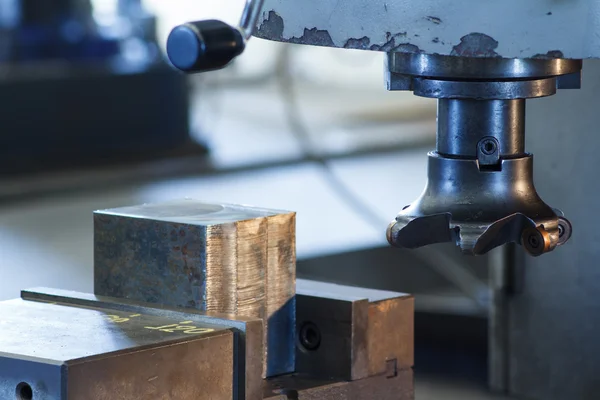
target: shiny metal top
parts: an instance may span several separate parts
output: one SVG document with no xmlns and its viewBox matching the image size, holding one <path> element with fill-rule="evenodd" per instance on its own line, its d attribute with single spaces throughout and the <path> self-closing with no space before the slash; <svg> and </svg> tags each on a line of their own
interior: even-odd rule
<svg viewBox="0 0 600 400">
<path fill-rule="evenodd" d="M 209 335 L 227 330 L 213 325 L 162 317 L 151 316 L 114 310 L 78 307 L 72 305 L 37 302 L 17 299 L 0 303 L 0 356 L 39 360 L 46 363 L 60 365 L 67 361 L 155 344 L 193 338 L 202 335 Z"/>
</svg>

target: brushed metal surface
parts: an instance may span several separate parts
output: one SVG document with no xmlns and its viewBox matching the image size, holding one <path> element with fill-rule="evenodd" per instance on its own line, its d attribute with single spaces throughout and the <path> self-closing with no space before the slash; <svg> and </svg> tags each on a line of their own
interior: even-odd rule
<svg viewBox="0 0 600 400">
<path fill-rule="evenodd" d="M 180 309 L 154 305 L 123 299 L 119 299 L 78 292 L 46 288 L 35 288 L 21 291 L 21 298 L 25 300 L 52 303 L 59 303 L 72 306 L 88 308 L 99 308 L 109 312 L 113 310 L 129 315 L 134 314 L 179 319 L 198 323 L 203 326 L 224 329 L 230 329 L 234 334 L 234 354 L 233 377 L 236 383 L 234 390 L 234 399 L 256 400 L 261 397 L 263 382 L 262 376 L 264 347 L 263 322 L 259 319 L 240 316 L 228 315 L 197 311 L 192 309 Z"/>
<path fill-rule="evenodd" d="M 203 311 L 224 313 L 265 319 L 265 364 L 264 377 L 293 372 L 295 331 L 293 297 L 295 290 L 295 213 L 244 206 L 207 204 L 194 200 L 183 200 L 100 211 L 95 213 L 95 230 L 94 263 L 96 294 L 170 306 L 194 308 Z"/>
<path fill-rule="evenodd" d="M 30 398 L 48 400 L 77 400 L 82 399 L 99 400 L 119 398 L 126 399 L 169 399 L 174 393 L 178 399 L 231 399 L 234 391 L 233 332 L 226 328 L 184 320 L 179 315 L 155 316 L 109 309 L 15 299 L 0 303 L 0 399 L 27 399 L 27 395 L 21 395 L 19 388 L 24 386 L 30 388 Z"/>
</svg>

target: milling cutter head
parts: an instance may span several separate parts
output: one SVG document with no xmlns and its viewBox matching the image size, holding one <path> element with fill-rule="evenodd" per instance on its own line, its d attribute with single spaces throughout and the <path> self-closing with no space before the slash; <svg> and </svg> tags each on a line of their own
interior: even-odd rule
<svg viewBox="0 0 600 400">
<path fill-rule="evenodd" d="M 567 241 L 571 235 L 571 225 L 558 210 L 553 209 L 543 202 L 536 192 L 533 182 L 533 158 L 530 154 L 522 158 L 502 160 L 500 170 L 482 171 L 476 160 L 446 158 L 433 151 L 429 156 L 428 181 L 425 191 L 413 204 L 404 208 L 390 225 L 387 233 L 388 241 L 394 246 L 412 249 L 435 243 L 454 241 L 465 254 L 482 255 L 496 247 L 510 242 L 519 243 L 531 254 L 536 256 L 550 251 Z"/>
<path fill-rule="evenodd" d="M 571 225 L 561 212 L 544 203 L 537 193 L 533 181 L 533 156 L 525 151 L 525 99 L 554 95 L 558 88 L 576 87 L 577 79 L 560 79 L 576 77 L 582 68 L 579 60 L 549 59 L 520 59 L 447 57 L 433 55 L 392 53 L 388 57 L 388 89 L 393 90 L 412 90 L 416 95 L 438 99 L 437 138 L 436 150 L 429 153 L 428 180 L 424 193 L 413 203 L 403 208 L 387 230 L 388 241 L 394 246 L 413 249 L 435 243 L 455 241 L 465 254 L 481 255 L 501 245 L 512 242 L 520 244 L 532 255 L 537 256 L 551 251 L 569 240 L 572 230 Z"/>
</svg>

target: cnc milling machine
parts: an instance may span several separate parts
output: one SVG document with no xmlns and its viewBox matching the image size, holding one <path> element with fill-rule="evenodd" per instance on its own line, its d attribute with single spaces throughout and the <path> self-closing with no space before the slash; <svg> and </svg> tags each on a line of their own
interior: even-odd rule
<svg viewBox="0 0 600 400">
<path fill-rule="evenodd" d="M 595 339 L 600 331 L 599 306 L 592 298 L 598 287 L 595 219 L 590 213 L 598 193 L 594 177 L 596 155 L 596 89 L 600 81 L 600 65 L 592 59 L 600 58 L 600 3 L 593 1 L 555 2 L 550 0 L 473 2 L 429 0 L 419 2 L 378 0 L 316 1 L 265 0 L 248 2 L 238 29 L 227 40 L 226 25 L 187 24 L 175 29 L 170 38 L 169 55 L 174 65 L 187 72 L 221 68 L 243 50 L 243 43 L 252 36 L 289 43 L 385 52 L 385 82 L 388 90 L 410 90 L 416 95 L 438 99 L 437 148 L 429 154 L 428 181 L 422 196 L 410 205 L 398 204 L 400 212 L 387 231 L 389 243 L 398 247 L 415 248 L 438 242 L 455 242 L 465 254 L 483 254 L 506 243 L 519 243 L 530 256 L 522 257 L 520 252 L 497 250 L 490 267 L 494 297 L 490 318 L 490 385 L 494 389 L 529 399 L 593 399 L 598 389 L 594 374 L 600 366 L 600 348 Z M 537 188 L 566 213 L 543 202 L 533 183 L 534 175 Z M 525 99 L 534 99 L 528 103 L 528 123 L 525 119 Z M 535 171 L 532 154 L 525 149 L 537 151 Z M 553 95 L 560 89 L 579 89 Z M 575 237 L 570 243 L 574 225 Z"/>
<path fill-rule="evenodd" d="M 495 254 L 489 266 L 494 296 L 490 319 L 490 387 L 524 399 L 595 399 L 598 389 L 600 310 L 594 298 L 597 282 L 594 220 L 590 214 L 596 194 L 593 172 L 597 145 L 594 101 L 600 81 L 600 65 L 583 59 L 600 58 L 600 5 L 590 0 L 560 2 L 549 0 L 480 2 L 429 0 L 419 2 L 372 0 L 248 0 L 238 27 L 215 20 L 192 22 L 173 28 L 166 49 L 173 65 L 184 72 L 203 72 L 223 68 L 242 52 L 251 36 L 288 43 L 384 52 L 387 90 L 410 90 L 416 95 L 438 99 L 437 146 L 428 156 L 428 181 L 422 195 L 410 205 L 398 204 L 399 213 L 386 232 L 393 246 L 412 249 L 436 243 L 453 242 L 467 255 Z M 183 399 L 413 399 L 413 298 L 408 295 L 302 281 L 295 280 L 294 213 L 230 205 L 211 205 L 188 201 L 98 211 L 95 215 L 94 295 L 40 288 L 23 291 L 20 299 L 0 304 L 7 328 L 0 335 L 0 397 L 19 400 L 44 399 L 164 398 Z M 582 68 L 586 75 L 581 89 L 552 96 L 560 89 L 580 89 Z M 526 98 L 532 100 L 525 124 Z M 536 169 L 529 149 L 536 149 Z M 505 244 L 520 244 L 521 252 Z M 27 347 L 13 338 L 26 338 Z"/>
</svg>

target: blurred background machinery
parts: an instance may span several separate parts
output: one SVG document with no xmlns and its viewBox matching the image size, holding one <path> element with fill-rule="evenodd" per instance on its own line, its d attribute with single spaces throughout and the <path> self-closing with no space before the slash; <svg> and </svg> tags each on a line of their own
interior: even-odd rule
<svg viewBox="0 0 600 400">
<path fill-rule="evenodd" d="M 89 0 L 51 0 L 42 2 L 29 0 L 1 0 L 0 5 L 0 104 L 3 110 L 0 116 L 3 132 L 0 136 L 0 173 L 4 178 L 91 167 L 107 163 L 131 165 L 131 161 L 152 159 L 180 154 L 196 154 L 204 152 L 203 147 L 193 144 L 189 137 L 189 99 L 186 80 L 171 70 L 163 60 L 156 41 L 156 18 L 146 10 L 139 0 L 118 0 L 109 7 L 98 6 Z"/>
<path fill-rule="evenodd" d="M 488 395 L 487 380 L 495 390 L 526 398 L 595 398 L 594 379 L 598 306 L 594 299 L 597 280 L 594 220 L 586 210 L 592 210 L 596 192 L 593 176 L 596 144 L 596 98 L 600 67 L 595 61 L 584 61 L 583 88 L 528 103 L 526 149 L 538 154 L 534 179 L 539 193 L 550 204 L 559 205 L 577 228 L 571 243 L 552 254 L 539 259 L 524 258 L 520 250 L 507 247 L 478 258 L 463 258 L 453 246 L 435 245 L 436 252 L 389 249 L 384 233 L 390 215 L 396 215 L 399 205 L 409 204 L 421 193 L 426 179 L 426 154 L 435 144 L 436 102 L 406 93 L 382 91 L 381 53 L 290 45 L 254 40 L 229 69 L 186 79 L 192 89 L 189 117 L 192 141 L 208 145 L 209 155 L 186 154 L 135 160 L 135 150 L 126 152 L 134 161 L 125 167 L 107 160 L 86 168 L 74 167 L 53 170 L 50 166 L 62 158 L 48 148 L 44 154 L 49 160 L 37 174 L 6 174 L 1 178 L 0 239 L 0 296 L 4 299 L 18 297 L 20 287 L 46 286 L 92 292 L 92 210 L 189 196 L 212 201 L 233 201 L 298 211 L 298 276 L 416 294 L 416 399 L 481 399 Z M 156 19 L 159 48 L 171 27 L 195 19 L 217 18 L 236 25 L 243 1 L 148 0 L 141 2 Z M 91 1 L 96 12 L 115 10 L 117 1 Z M 30 141 L 33 160 L 36 140 Z M 18 141 L 17 133 L 4 136 Z"/>
</svg>

